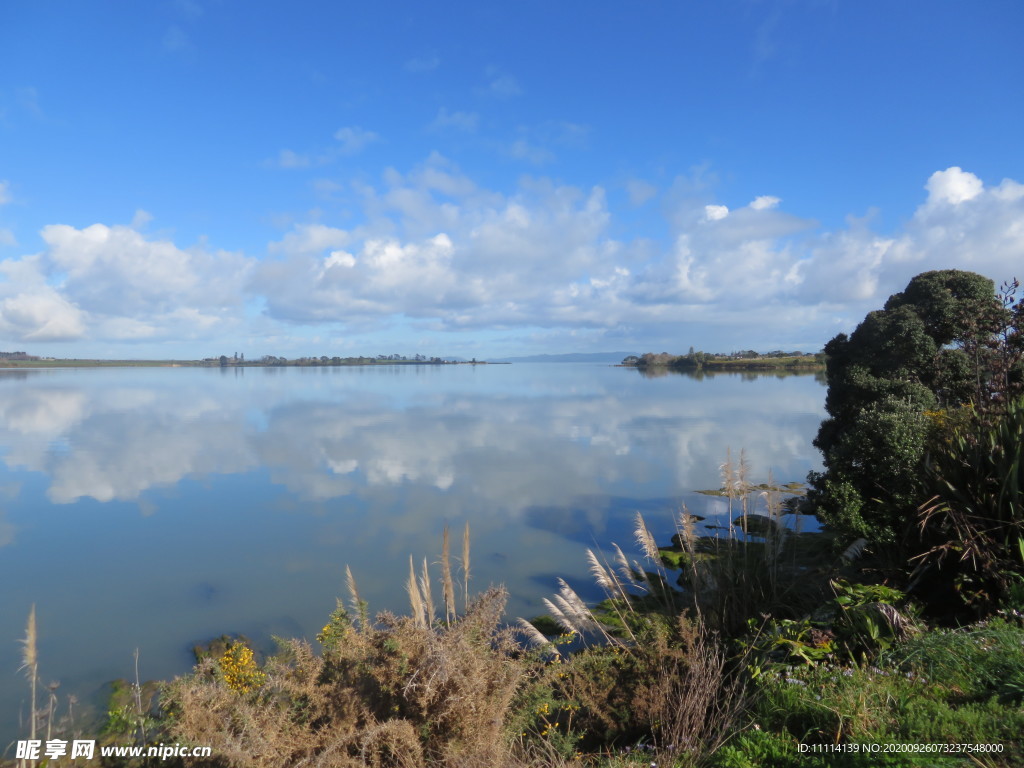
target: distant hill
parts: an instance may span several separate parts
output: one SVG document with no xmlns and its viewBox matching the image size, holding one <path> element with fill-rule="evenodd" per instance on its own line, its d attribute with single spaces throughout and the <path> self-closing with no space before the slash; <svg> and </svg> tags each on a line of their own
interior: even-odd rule
<svg viewBox="0 0 1024 768">
<path fill-rule="evenodd" d="M 550 363 L 578 362 L 583 363 L 620 363 L 625 357 L 637 353 L 631 352 L 598 352 L 594 353 L 541 354 L 537 355 L 516 357 L 498 358 L 491 360 L 491 362 L 513 363 L 525 363 L 529 362 Z"/>
</svg>

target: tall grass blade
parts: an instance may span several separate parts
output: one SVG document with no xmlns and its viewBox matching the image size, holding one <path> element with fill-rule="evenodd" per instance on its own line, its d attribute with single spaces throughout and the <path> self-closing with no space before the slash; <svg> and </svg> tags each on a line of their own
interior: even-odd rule
<svg viewBox="0 0 1024 768">
<path fill-rule="evenodd" d="M 432 596 L 431 582 L 429 574 L 427 559 L 424 557 L 422 565 L 422 570 L 420 580 L 420 589 L 424 604 L 427 621 L 429 625 L 433 624 L 435 617 L 435 608 Z"/>
<path fill-rule="evenodd" d="M 422 597 L 418 588 L 415 570 L 412 555 L 409 555 L 409 575 L 406 587 L 409 595 L 413 618 L 418 625 L 425 627 L 427 626 L 426 613 Z"/>
<path fill-rule="evenodd" d="M 582 634 L 579 629 L 563 611 L 550 600 L 546 598 L 542 598 L 542 602 L 556 623 L 564 630 L 569 633 Z"/>
<path fill-rule="evenodd" d="M 470 569 L 470 525 L 467 520 L 464 530 L 462 552 L 462 563 L 464 579 L 464 590 L 465 606 L 468 611 L 470 600 L 469 591 Z"/>
<path fill-rule="evenodd" d="M 354 616 L 358 617 L 360 625 L 360 629 L 365 630 L 369 627 L 368 604 L 360 598 L 355 580 L 350 568 L 346 564 L 346 586 L 348 590 L 350 598 L 350 605 Z"/>
<path fill-rule="evenodd" d="M 31 607 L 26 628 L 26 635 L 22 641 L 22 664 L 21 669 L 25 670 L 29 681 L 31 690 L 30 731 L 30 739 L 35 740 L 37 728 L 37 693 L 38 671 L 38 640 L 35 603 Z M 35 765 L 34 759 L 30 764 Z"/>
<path fill-rule="evenodd" d="M 580 629 L 598 632 L 607 640 L 611 639 L 596 619 L 586 604 L 570 586 L 563 579 L 557 578 L 560 585 L 559 594 L 555 596 L 555 600 L 566 615 L 570 616 Z"/>
<path fill-rule="evenodd" d="M 635 589 L 645 593 L 647 589 L 644 583 L 645 579 L 643 572 L 639 567 L 635 568 L 631 564 L 617 544 L 613 543 L 615 551 L 615 561 L 619 567 L 619 572 L 625 581 L 629 583 L 631 589 Z M 636 576 L 639 572 L 640 577 Z"/>
<path fill-rule="evenodd" d="M 660 563 L 660 557 L 657 545 L 655 539 L 648 529 L 641 513 L 638 510 L 635 514 L 635 535 L 638 543 L 645 556 L 654 563 Z"/>
<path fill-rule="evenodd" d="M 591 573 L 594 578 L 596 583 L 607 593 L 609 597 L 615 597 L 615 585 L 609 573 L 600 562 L 592 550 L 588 548 L 586 551 Z"/>
<path fill-rule="evenodd" d="M 442 569 L 442 587 L 446 622 L 449 626 L 456 615 L 456 598 L 454 585 L 452 577 L 450 553 L 450 538 L 449 529 L 446 525 L 443 530 L 443 541 L 441 565 Z"/>
<path fill-rule="evenodd" d="M 551 651 L 557 656 L 560 654 L 556 646 L 546 637 L 530 622 L 522 618 L 518 618 L 517 623 L 523 631 L 530 643 L 536 647 L 542 647 L 546 650 Z"/>
</svg>

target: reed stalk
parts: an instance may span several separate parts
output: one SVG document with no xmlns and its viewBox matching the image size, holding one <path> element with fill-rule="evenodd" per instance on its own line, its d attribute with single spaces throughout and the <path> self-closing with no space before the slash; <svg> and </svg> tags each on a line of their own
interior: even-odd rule
<svg viewBox="0 0 1024 768">
<path fill-rule="evenodd" d="M 464 585 L 465 607 L 468 612 L 470 601 L 469 585 L 470 575 L 470 525 L 467 520 L 464 530 L 462 553 L 462 563 L 464 579 Z"/>
<path fill-rule="evenodd" d="M 441 564 L 442 572 L 442 587 L 445 612 L 446 623 L 449 627 L 457 614 L 455 589 L 452 577 L 450 550 L 450 536 L 449 529 L 446 525 L 443 530 L 443 540 Z"/>
<path fill-rule="evenodd" d="M 409 555 L 409 575 L 406 586 L 409 595 L 412 612 L 412 617 L 419 626 L 426 627 L 427 623 L 425 607 L 423 601 L 418 585 L 412 555 Z"/>
<path fill-rule="evenodd" d="M 346 584 L 350 597 L 350 605 L 353 615 L 359 619 L 359 628 L 365 632 L 369 627 L 369 623 L 368 604 L 362 600 L 358 592 L 357 585 L 353 575 L 348 565 L 346 565 Z"/>
<path fill-rule="evenodd" d="M 423 599 L 426 617 L 428 625 L 433 625 L 435 617 L 435 608 L 432 596 L 431 580 L 429 574 L 427 558 L 423 558 L 422 569 L 419 583 L 420 587 L 420 591 Z"/>
<path fill-rule="evenodd" d="M 35 741 L 37 729 L 37 693 L 38 671 L 38 640 L 35 603 L 31 607 L 28 619 L 25 638 L 21 641 L 23 646 L 22 653 L 22 664 L 21 669 L 25 670 L 30 683 L 31 695 L 30 708 L 30 739 Z M 34 766 L 37 762 L 33 760 L 28 763 Z M 22 760 L 22 766 L 26 761 Z"/>
</svg>

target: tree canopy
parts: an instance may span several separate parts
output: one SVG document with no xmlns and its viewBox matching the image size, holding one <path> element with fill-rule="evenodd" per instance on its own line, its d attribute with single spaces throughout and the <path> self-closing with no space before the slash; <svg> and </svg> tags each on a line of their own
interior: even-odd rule
<svg viewBox="0 0 1024 768">
<path fill-rule="evenodd" d="M 902 292 L 892 295 L 881 310 L 871 311 L 850 335 L 840 333 L 826 345 L 828 388 L 825 418 L 814 443 L 824 454 L 825 472 L 811 474 L 811 498 L 821 519 L 838 530 L 883 543 L 896 543 L 923 498 L 923 465 L 931 442 L 952 413 L 966 408 L 977 414 L 987 412 L 996 402 L 1005 402 L 1020 383 L 1021 303 L 1013 304 L 1014 283 L 998 297 L 992 279 L 959 269 L 925 272 L 913 278 Z"/>
</svg>

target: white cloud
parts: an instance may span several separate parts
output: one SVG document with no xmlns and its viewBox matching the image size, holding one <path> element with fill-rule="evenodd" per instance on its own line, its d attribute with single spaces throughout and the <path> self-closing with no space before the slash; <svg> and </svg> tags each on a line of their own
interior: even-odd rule
<svg viewBox="0 0 1024 768">
<path fill-rule="evenodd" d="M 34 291 L 26 291 L 0 300 L 0 326 L 3 336 L 25 342 L 43 342 L 76 340 L 84 337 L 85 329 L 82 313 L 54 290 L 41 289 Z"/>
<path fill-rule="evenodd" d="M 765 210 L 778 207 L 781 201 L 778 197 L 764 195 L 756 198 L 750 203 L 749 207 L 755 210 Z"/>
<path fill-rule="evenodd" d="M 615 275 L 614 245 L 601 239 L 609 219 L 602 190 L 586 192 L 541 181 L 527 181 L 517 195 L 508 197 L 479 189 L 439 158 L 405 176 L 391 174 L 386 190 L 366 190 L 368 208 L 379 225 L 356 232 L 342 254 L 305 253 L 261 265 L 254 277 L 254 289 L 265 296 L 271 316 L 298 322 L 321 321 L 346 322 L 369 316 L 403 315 L 453 327 L 532 323 L 545 318 L 559 325 L 572 321 L 567 303 L 572 282 L 583 280 L 594 290 L 601 290 L 600 281 Z"/>
<path fill-rule="evenodd" d="M 0 180 L 0 205 L 9 204 L 12 200 L 10 189 L 10 183 L 6 180 Z"/>
<path fill-rule="evenodd" d="M 166 240 L 150 240 L 132 227 L 96 224 L 79 230 L 67 225 L 48 225 L 39 232 L 47 248 L 39 254 L 0 261 L 0 315 L 0 334 L 22 341 L 169 339 L 187 339 L 219 334 L 240 320 L 245 284 L 253 262 L 239 254 L 196 247 L 183 249 Z M 147 217 L 136 215 L 137 224 Z"/>
<path fill-rule="evenodd" d="M 726 218 L 729 214 L 729 210 L 727 206 L 723 205 L 704 205 L 704 211 L 705 219 L 708 221 L 717 221 Z"/>
<path fill-rule="evenodd" d="M 523 90 L 515 77 L 508 75 L 497 75 L 491 77 L 487 85 L 482 91 L 486 94 L 501 98 L 511 98 L 522 94 Z"/>
<path fill-rule="evenodd" d="M 351 239 L 349 233 L 343 230 L 316 223 L 310 224 L 298 224 L 278 242 L 272 243 L 267 248 L 272 253 L 281 253 L 289 255 L 299 255 L 320 254 L 329 249 L 345 246 Z"/>
<path fill-rule="evenodd" d="M 943 171 L 938 171 L 932 174 L 926 185 L 929 195 L 928 202 L 933 204 L 946 203 L 955 205 L 974 198 L 981 194 L 983 187 L 982 181 L 972 173 L 965 172 L 960 168 L 955 166 Z"/>
<path fill-rule="evenodd" d="M 306 152 L 298 152 L 288 148 L 280 150 L 277 157 L 268 163 L 286 169 L 298 169 L 324 166 L 335 162 L 339 157 L 356 155 L 364 150 L 367 146 L 380 140 L 380 136 L 374 132 L 355 126 L 340 127 L 332 136 L 337 143 L 316 151 Z"/>
<path fill-rule="evenodd" d="M 17 246 L 17 241 L 13 232 L 9 229 L 5 228 L 0 228 L 0 246 Z"/>
<path fill-rule="evenodd" d="M 314 192 L 320 197 L 326 199 L 333 199 L 336 195 L 344 190 L 344 186 L 338 182 L 325 178 L 319 178 L 312 181 L 310 185 Z"/>
<path fill-rule="evenodd" d="M 535 165 L 543 165 L 554 161 L 555 157 L 553 153 L 542 147 L 532 144 L 525 139 L 520 138 L 511 143 L 507 149 L 507 154 L 516 159 L 524 160 Z"/>
<path fill-rule="evenodd" d="M 887 296 L 902 289 L 910 278 L 923 271 L 938 269 L 966 269 L 988 276 L 997 283 L 1020 274 L 1020 266 L 1024 261 L 1024 186 L 1007 179 L 993 187 L 986 187 L 978 177 L 957 167 L 933 173 L 926 186 L 929 195 L 900 233 L 885 238 L 870 231 L 867 221 L 852 220 L 846 229 L 824 236 L 809 258 L 799 265 L 802 281 L 801 294 L 804 301 L 819 300 L 845 301 L 859 309 L 881 304 Z"/>
<path fill-rule="evenodd" d="M 632 179 L 627 182 L 626 189 L 631 204 L 639 207 L 654 197 L 657 193 L 657 188 L 653 185 L 641 179 Z"/>
<path fill-rule="evenodd" d="M 139 230 L 146 226 L 153 218 L 152 214 L 142 209 L 137 209 L 131 221 L 130 227 L 135 230 Z"/>
<path fill-rule="evenodd" d="M 376 133 L 356 126 L 339 128 L 334 134 L 334 138 L 340 143 L 337 151 L 343 155 L 353 155 L 362 151 L 366 146 L 379 140 L 380 138 Z"/>
<path fill-rule="evenodd" d="M 0 336 L 23 341 L 62 341 L 79 339 L 85 335 L 84 314 L 46 280 L 42 268 L 42 258 L 37 255 L 18 259 L 6 259 L 0 262 L 0 274 L 4 279 L 0 283 Z"/>
<path fill-rule="evenodd" d="M 665 203 L 668 245 L 652 240 L 617 241 L 611 234 L 616 228 L 602 188 L 581 189 L 527 176 L 508 195 L 481 187 L 437 153 L 406 173 L 390 169 L 378 184 L 356 186 L 364 206 L 353 227 L 341 228 L 318 222 L 295 224 L 267 247 L 269 257 L 261 261 L 201 247 L 186 248 L 138 232 L 146 215 L 137 215 L 134 226 L 44 227 L 44 252 L 0 263 L 0 335 L 13 340 L 217 338 L 244 325 L 243 302 L 261 302 L 266 309 L 261 328 L 327 323 L 347 325 L 351 333 L 379 330 L 396 322 L 427 332 L 481 329 L 528 333 L 539 329 L 588 329 L 617 338 L 674 338 L 680 325 L 751 346 L 761 337 L 775 347 L 796 338 L 818 344 L 839 330 L 847 330 L 920 271 L 944 268 L 972 269 L 998 281 L 1014 276 L 1024 262 L 1024 185 L 1010 179 L 989 186 L 957 167 L 931 176 L 926 199 L 897 232 L 879 234 L 868 216 L 830 231 L 784 210 L 777 199 L 766 195 L 735 209 L 710 202 L 712 189 L 676 184 Z M 654 191 L 638 184 L 635 199 L 647 199 Z"/>
<path fill-rule="evenodd" d="M 182 250 L 169 241 L 150 241 L 130 227 L 95 224 L 80 230 L 67 225 L 51 225 L 44 227 L 40 234 L 48 246 L 47 260 L 63 277 L 62 291 L 84 310 L 105 315 L 123 314 L 133 316 L 175 311 L 179 307 L 200 305 L 215 308 L 239 304 L 241 277 L 236 271 L 244 272 L 249 266 L 243 257 L 223 252 L 210 253 L 202 249 Z"/>
<path fill-rule="evenodd" d="M 328 269 L 335 266 L 340 266 L 346 268 L 353 268 L 356 264 L 356 260 L 354 256 L 347 252 L 339 250 L 331 251 L 325 262 L 325 267 Z"/>
<path fill-rule="evenodd" d="M 435 130 L 451 128 L 471 133 L 476 131 L 479 121 L 479 113 L 458 111 L 450 112 L 444 107 L 440 107 L 437 115 L 428 127 Z"/>
<path fill-rule="evenodd" d="M 309 167 L 312 163 L 311 158 L 307 155 L 301 154 L 289 149 L 282 149 L 279 153 L 277 163 L 280 167 L 289 169 L 296 168 L 304 168 Z"/>
</svg>

